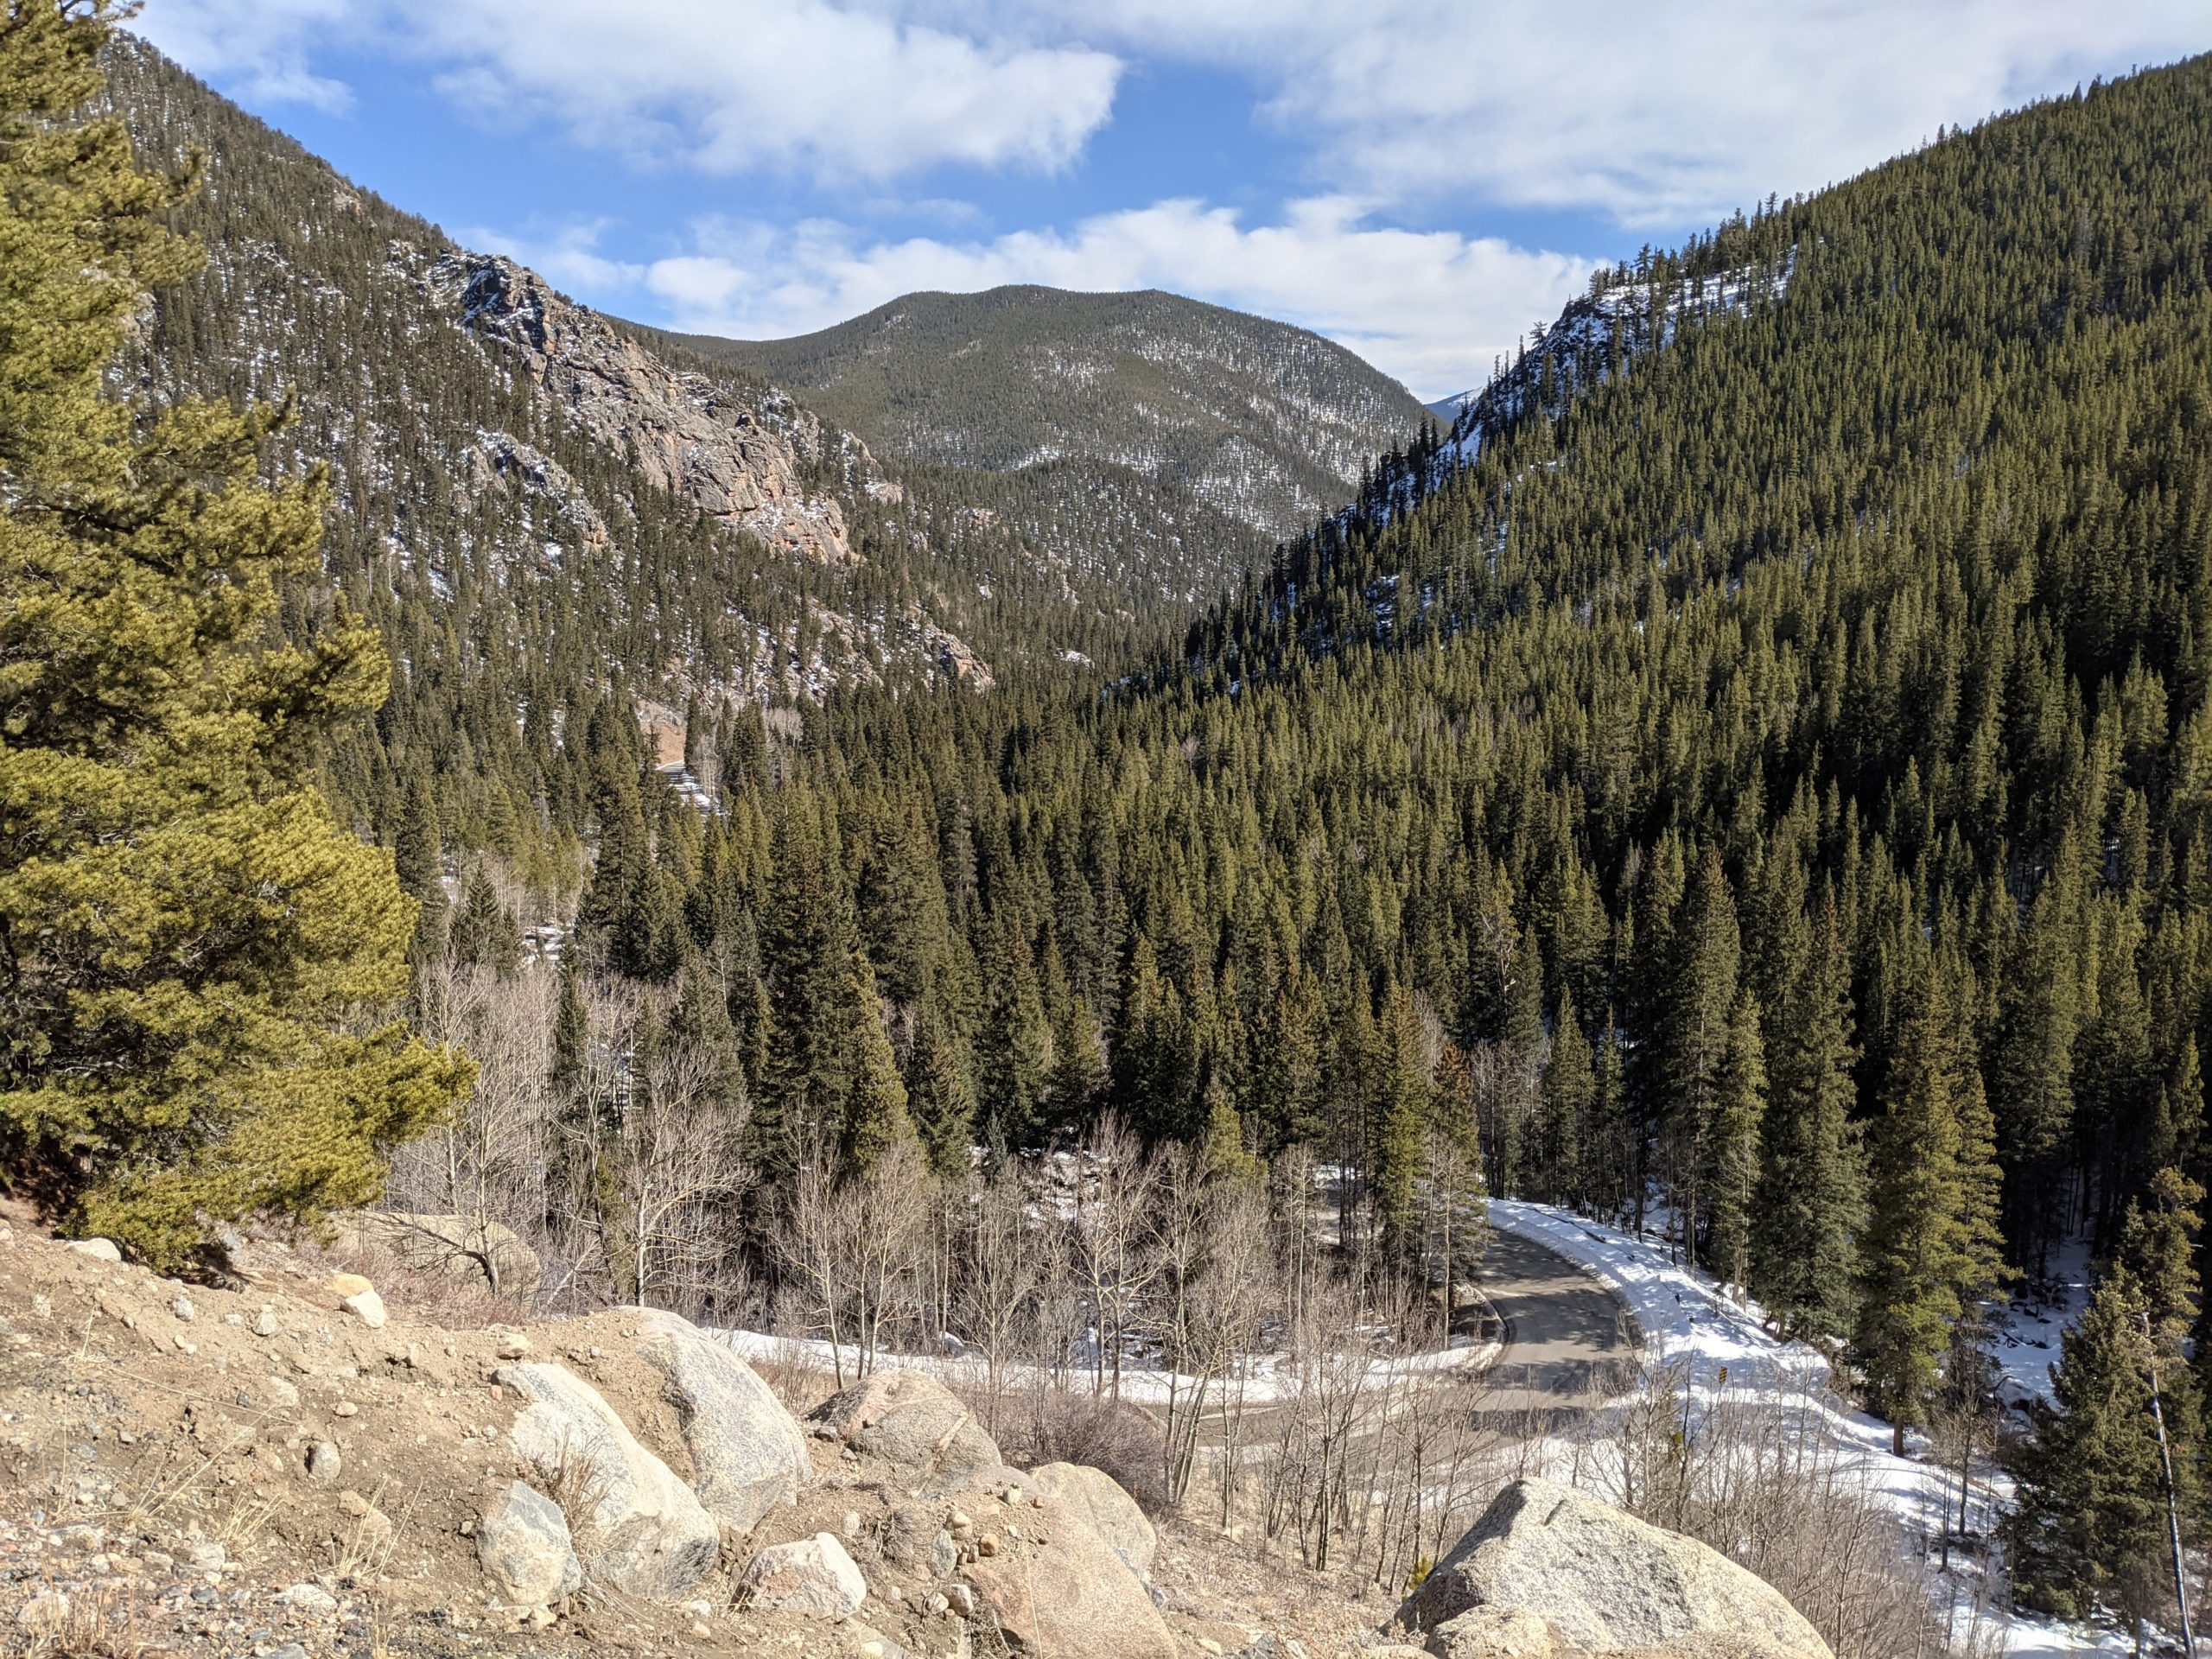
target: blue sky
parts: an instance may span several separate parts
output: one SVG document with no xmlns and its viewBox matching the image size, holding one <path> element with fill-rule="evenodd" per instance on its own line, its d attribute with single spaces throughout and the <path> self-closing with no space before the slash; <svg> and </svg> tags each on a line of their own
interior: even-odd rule
<svg viewBox="0 0 2212 1659">
<path fill-rule="evenodd" d="M 1480 383 L 1495 357 L 1584 284 L 1592 264 L 1667 242 L 1766 195 L 1818 188 L 1957 124 L 2107 74 L 2212 48 L 2207 0 L 1671 0 L 1634 5 L 1510 0 L 149 0 L 136 27 L 188 67 L 369 187 L 467 243 L 520 257 L 582 300 L 647 322 L 750 338 L 810 331 L 919 288 L 979 289 L 1016 280 L 1091 289 L 1160 287 L 1313 327 L 1358 351 L 1427 398 Z"/>
</svg>

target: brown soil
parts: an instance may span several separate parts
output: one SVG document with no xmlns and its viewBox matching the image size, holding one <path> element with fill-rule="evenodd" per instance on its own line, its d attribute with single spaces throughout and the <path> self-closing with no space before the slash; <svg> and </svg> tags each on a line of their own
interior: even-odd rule
<svg viewBox="0 0 2212 1659">
<path fill-rule="evenodd" d="M 310 1246 L 250 1245 L 237 1289 L 188 1286 L 71 1250 L 22 1221 L 0 1224 L 0 1650 L 54 1656 L 264 1656 L 269 1659 L 448 1654 L 825 1656 L 988 1654 L 991 1640 L 930 1605 L 927 1562 L 893 1562 L 881 1548 L 893 1510 L 919 1500 L 818 1440 L 816 1483 L 747 1537 L 728 1540 L 723 1570 L 686 1608 L 641 1604 L 586 1586 L 549 1629 L 534 1630 L 493 1600 L 470 1535 L 486 1492 L 526 1472 L 505 1441 L 520 1402 L 492 1381 L 503 1351 L 562 1363 L 601 1391 L 644 1443 L 688 1478 L 690 1464 L 658 1376 L 634 1353 L 635 1319 L 618 1310 L 574 1319 L 485 1325 L 503 1306 L 372 1262 L 339 1263 Z M 1332 1583 L 1191 1525 L 1163 1526 L 1154 1594 L 1185 1654 L 1236 1653 L 1263 1632 L 1301 1641 L 1317 1659 L 1347 1652 L 1389 1613 L 1385 1598 L 1351 1601 Z M 758 1547 L 819 1531 L 844 1535 L 871 1591 L 859 1618 L 835 1626 L 729 1611 L 730 1580 Z M 390 1322 L 370 1329 L 324 1281 L 344 1266 L 378 1267 Z M 1021 1524 L 996 1497 L 970 1493 L 957 1500 L 983 1533 Z M 337 1448 L 335 1476 L 309 1472 L 318 1442 Z M 818 1384 L 778 1377 L 799 1409 Z"/>
</svg>

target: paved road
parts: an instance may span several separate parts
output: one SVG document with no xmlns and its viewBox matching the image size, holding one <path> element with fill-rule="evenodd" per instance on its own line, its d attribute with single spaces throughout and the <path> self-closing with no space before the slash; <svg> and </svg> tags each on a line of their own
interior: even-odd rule
<svg viewBox="0 0 2212 1659">
<path fill-rule="evenodd" d="M 1504 1324 L 1505 1349 L 1491 1371 L 1492 1389 L 1484 1414 L 1522 1418 L 1556 1418 L 1578 1414 L 1617 1391 L 1623 1376 L 1637 1357 L 1637 1337 L 1625 1308 L 1599 1281 L 1548 1247 L 1502 1230 L 1492 1230 L 1482 1275 L 1483 1287 Z"/>
</svg>

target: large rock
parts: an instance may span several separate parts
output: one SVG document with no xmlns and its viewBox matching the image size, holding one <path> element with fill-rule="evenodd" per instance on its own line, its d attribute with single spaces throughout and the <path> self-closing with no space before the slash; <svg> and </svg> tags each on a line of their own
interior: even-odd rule
<svg viewBox="0 0 2212 1659">
<path fill-rule="evenodd" d="M 1004 1460 L 995 1441 L 957 1397 L 931 1378 L 910 1371 L 880 1370 L 829 1399 L 808 1420 L 863 1454 L 899 1466 L 918 1480 L 950 1483 L 1001 1465 Z"/>
<path fill-rule="evenodd" d="M 410 1271 L 467 1281 L 527 1304 L 535 1298 L 539 1286 L 540 1265 L 536 1253 L 512 1230 L 499 1223 L 455 1215 L 391 1211 L 355 1211 L 333 1217 L 334 1245 L 340 1249 L 366 1246 L 383 1251 Z"/>
<path fill-rule="evenodd" d="M 859 1568 L 836 1535 L 825 1532 L 804 1539 L 765 1548 L 753 1557 L 739 1580 L 739 1593 L 745 1605 L 753 1610 L 838 1620 L 849 1618 L 859 1610 L 866 1598 L 867 1586 Z"/>
<path fill-rule="evenodd" d="M 476 1542 L 481 1565 L 505 1602 L 521 1607 L 543 1606 L 568 1596 L 581 1586 L 583 1573 L 574 1551 L 569 1528 L 558 1506 L 525 1484 L 517 1480 L 495 1493 L 485 1505 L 477 1526 Z"/>
<path fill-rule="evenodd" d="M 678 1410 L 694 1468 L 694 1491 L 709 1512 L 740 1532 L 747 1532 L 812 1477 L 805 1435 L 766 1382 L 730 1348 L 671 1313 L 646 1313 L 640 1351 L 666 1377 L 669 1393 Z"/>
<path fill-rule="evenodd" d="M 1157 1533 L 1135 1499 L 1109 1475 L 1096 1467 L 1070 1463 L 1052 1463 L 1034 1469 L 1028 1478 L 1032 1486 L 1074 1510 L 1100 1534 L 1139 1577 L 1147 1579 L 1157 1551 Z"/>
<path fill-rule="evenodd" d="M 976 1617 L 987 1629 L 994 1625 L 1015 1651 L 1055 1656 L 1082 1655 L 1086 1659 L 1177 1659 L 1179 1649 L 1147 1589 L 1107 1541 L 1065 1502 L 1047 1500 L 1044 1542 L 1014 1541 L 961 1569 L 979 1604 Z"/>
<path fill-rule="evenodd" d="M 1524 1478 L 1505 1490 L 1400 1611 L 1401 1619 L 1432 1630 L 1473 1607 L 1532 1612 L 1545 1621 L 1558 1648 L 1577 1651 L 1649 1649 L 1726 1636 L 1764 1637 L 1786 1659 L 1833 1659 L 1826 1642 L 1777 1591 L 1701 1542 L 1639 1522 L 1594 1497 L 1547 1481 Z"/>
<path fill-rule="evenodd" d="M 1429 1633 L 1427 1651 L 1437 1659 L 1553 1659 L 1555 1650 L 1546 1621 L 1530 1611 L 1475 1606 L 1447 1620 Z"/>
<path fill-rule="evenodd" d="M 502 1367 L 496 1379 L 531 1401 L 509 1433 L 512 1446 L 560 1497 L 572 1524 L 577 1553 L 589 1575 L 623 1592 L 657 1601 L 679 1601 L 715 1568 L 719 1553 L 720 1529 L 690 1489 L 635 1437 L 597 1392 L 559 1365 L 539 1363 Z"/>
</svg>

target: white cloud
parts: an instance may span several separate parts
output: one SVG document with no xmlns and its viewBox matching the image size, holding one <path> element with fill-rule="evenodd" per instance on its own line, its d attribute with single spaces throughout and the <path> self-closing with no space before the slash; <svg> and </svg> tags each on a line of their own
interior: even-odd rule
<svg viewBox="0 0 2212 1659">
<path fill-rule="evenodd" d="M 1428 397 L 1478 385 L 1529 326 L 1548 318 L 1588 280 L 1589 263 L 1568 255 L 1522 250 L 1498 239 L 1374 225 L 1353 200 L 1332 196 L 1294 202 L 1278 222 L 1247 226 L 1234 211 L 1185 200 L 1088 218 L 1069 230 L 1025 230 L 988 239 L 870 241 L 843 225 L 817 219 L 783 229 L 752 222 L 702 221 L 692 250 L 635 266 L 601 257 L 594 227 L 551 238 L 496 238 L 488 240 L 611 309 L 645 310 L 667 327 L 741 338 L 773 338 L 823 328 L 918 289 L 969 291 L 1022 282 L 1093 291 L 1160 288 L 1297 323 L 1335 339 Z"/>
<path fill-rule="evenodd" d="M 334 113 L 351 107 L 352 92 L 343 82 L 315 73 L 309 64 L 309 43 L 327 38 L 348 13 L 347 0 L 154 0 L 131 27 L 197 75 L 222 81 L 245 102 L 303 105 Z"/>
<path fill-rule="evenodd" d="M 348 45 L 424 65 L 445 96 L 486 121 L 540 123 L 645 163 L 678 163 L 715 175 L 777 168 L 831 179 L 892 179 L 946 163 L 1051 169 L 1069 162 L 1109 115 L 1122 62 L 1085 47 L 1001 43 L 826 0 L 696 0 L 692 3 L 613 3 L 604 0 L 152 0 L 137 27 L 156 43 L 206 74 L 247 77 L 257 98 L 302 98 L 327 105 L 344 89 L 309 71 L 314 50 Z"/>
<path fill-rule="evenodd" d="M 1933 136 L 1937 125 L 1967 122 L 2091 78 L 2170 60 L 2212 47 L 2212 15 L 2202 0 L 2126 0 L 2117 6 L 2063 0 L 1091 0 L 1081 25 L 1097 41 L 1142 57 L 1196 61 L 1240 71 L 1260 88 L 1262 119 L 1290 143 L 1310 147 L 1317 181 L 1370 198 L 1461 197 L 1605 215 L 1627 226 L 1702 222 L 1769 194 L 1820 188 Z M 908 0 L 906 11 L 966 26 L 1037 29 L 1064 10 L 1052 0 Z"/>
</svg>

